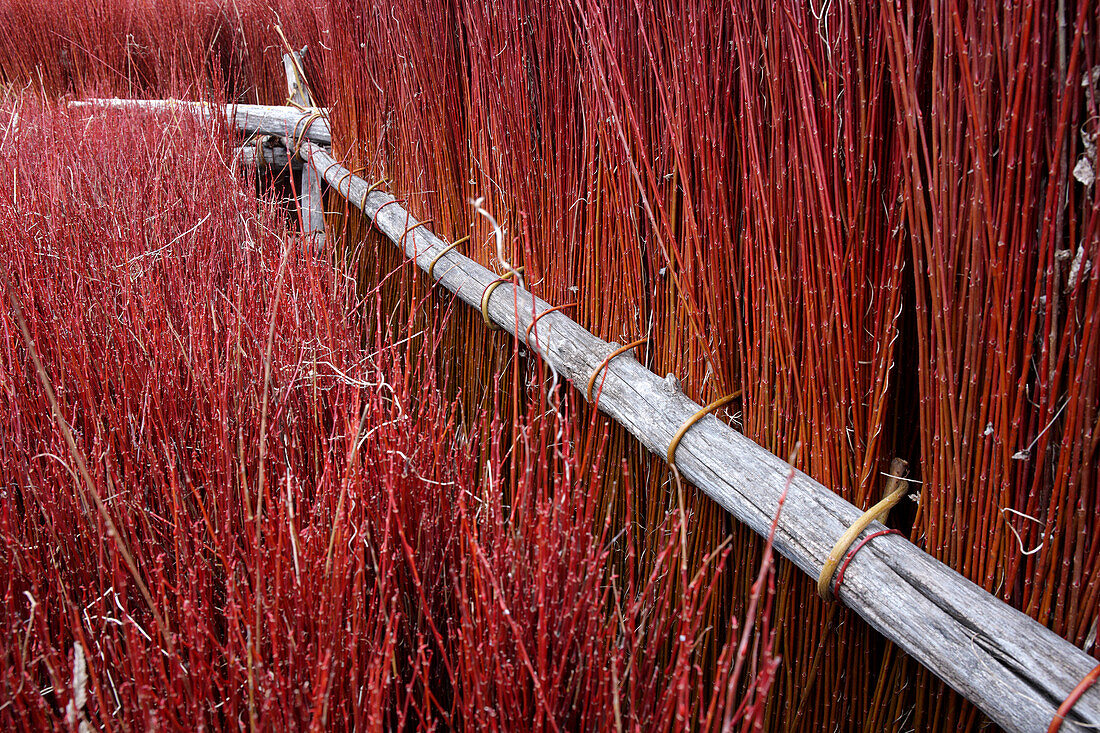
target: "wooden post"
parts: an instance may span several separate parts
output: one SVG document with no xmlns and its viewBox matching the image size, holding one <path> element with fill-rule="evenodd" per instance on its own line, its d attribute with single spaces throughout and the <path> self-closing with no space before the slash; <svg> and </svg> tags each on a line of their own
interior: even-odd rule
<svg viewBox="0 0 1100 733">
<path fill-rule="evenodd" d="M 288 88 L 288 100 L 294 105 L 306 108 L 313 108 L 315 104 L 304 76 L 302 61 L 306 49 L 304 48 L 300 51 L 294 51 L 283 54 L 282 60 Z"/>
<path fill-rule="evenodd" d="M 320 175 L 312 165 L 304 165 L 301 175 L 301 188 L 298 198 L 298 204 L 303 240 L 310 253 L 319 255 L 326 251 L 322 186 Z M 302 70 L 303 48 L 301 52 L 293 51 L 284 54 L 282 60 L 288 88 L 288 98 L 291 103 L 307 109 L 315 109 L 315 102 L 310 91 Z M 287 151 L 292 151 L 296 141 L 286 139 Z M 319 120 L 309 119 L 302 124 L 311 126 Z M 298 156 L 302 155 L 303 151 L 297 150 Z"/>
<path fill-rule="evenodd" d="M 322 255 L 326 250 L 327 243 L 325 234 L 323 200 L 321 188 L 321 177 L 315 167 L 307 163 L 303 166 L 301 175 L 302 189 L 299 194 L 298 201 L 303 238 L 309 252 L 316 256 Z"/>
</svg>

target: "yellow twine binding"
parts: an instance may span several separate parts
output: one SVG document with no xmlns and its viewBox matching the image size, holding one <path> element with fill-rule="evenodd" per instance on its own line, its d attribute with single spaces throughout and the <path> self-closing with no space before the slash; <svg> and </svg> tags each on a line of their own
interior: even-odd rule
<svg viewBox="0 0 1100 733">
<path fill-rule="evenodd" d="M 675 463 L 675 453 L 681 441 L 691 427 L 703 417 L 717 409 L 741 397 L 741 389 L 733 393 L 712 402 L 698 411 L 682 425 L 670 443 L 666 456 L 667 462 L 678 477 L 679 473 Z"/>
<path fill-rule="evenodd" d="M 470 234 L 455 241 L 447 246 L 438 254 L 432 260 L 427 270 L 427 274 L 429 281 L 434 282 L 434 269 L 438 261 L 447 253 L 464 242 L 470 239 Z"/>
<path fill-rule="evenodd" d="M 875 520 L 885 522 L 890 511 L 907 493 L 908 483 L 902 477 L 907 469 L 907 462 L 896 457 L 891 464 L 886 496 L 857 519 L 839 538 L 832 549 L 820 573 L 817 585 L 819 596 L 826 601 L 831 598 L 830 585 L 838 565 L 856 538 Z"/>
<path fill-rule="evenodd" d="M 500 285 L 511 280 L 516 272 L 522 274 L 524 267 L 519 267 L 511 270 L 489 284 L 483 293 L 481 301 L 481 312 L 486 326 L 491 330 L 499 330 L 500 326 L 496 325 L 490 318 L 487 311 L 489 299 L 493 291 Z"/>
</svg>

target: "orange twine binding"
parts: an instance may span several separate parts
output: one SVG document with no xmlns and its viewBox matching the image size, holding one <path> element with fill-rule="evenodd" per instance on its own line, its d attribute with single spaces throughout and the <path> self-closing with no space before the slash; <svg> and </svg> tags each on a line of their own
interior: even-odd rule
<svg viewBox="0 0 1100 733">
<path fill-rule="evenodd" d="M 589 403 L 593 401 L 593 389 L 596 378 L 605 367 L 616 357 L 638 346 L 647 342 L 648 337 L 644 337 L 619 348 L 614 351 L 607 357 L 603 361 L 593 372 L 588 381 L 586 392 Z"/>
<path fill-rule="evenodd" d="M 864 538 L 848 553 L 836 572 L 836 576 L 831 587 L 832 595 L 836 596 L 843 579 L 846 569 L 858 551 L 873 539 L 880 536 L 894 534 L 901 535 L 902 533 L 896 529 L 878 530 Z"/>
<path fill-rule="evenodd" d="M 530 339 L 532 330 L 541 318 L 551 313 L 560 311 L 566 308 L 573 307 L 577 305 L 576 301 L 571 303 L 567 303 L 552 307 L 542 312 L 535 316 L 530 324 L 525 331 L 525 341 L 530 347 Z"/>
<path fill-rule="evenodd" d="M 471 238 L 469 234 L 459 239 L 448 245 L 433 258 L 427 270 L 427 274 L 430 281 L 434 282 L 434 270 L 435 266 L 441 257 L 459 245 Z"/>
<path fill-rule="evenodd" d="M 698 411 L 681 426 L 670 443 L 665 459 L 679 479 L 679 471 L 675 463 L 675 453 L 680 443 L 691 427 L 706 415 L 736 399 L 741 396 L 741 389 L 733 393 L 712 402 Z"/>
<path fill-rule="evenodd" d="M 401 236 L 398 245 L 401 250 L 404 250 L 405 246 L 405 239 L 409 233 L 419 227 L 424 226 L 433 222 L 431 218 L 418 222 L 410 226 L 407 225 L 405 230 Z M 414 253 L 413 257 L 414 261 L 418 255 L 414 249 Z"/>
<path fill-rule="evenodd" d="M 297 135 L 297 139 L 294 146 L 294 152 L 300 156 L 300 149 L 304 138 L 312 124 L 317 120 L 326 117 L 326 113 L 319 110 L 315 110 L 303 119 L 299 119 L 295 124 L 294 128 Z M 301 131 L 298 132 L 299 125 L 301 125 Z"/>
</svg>

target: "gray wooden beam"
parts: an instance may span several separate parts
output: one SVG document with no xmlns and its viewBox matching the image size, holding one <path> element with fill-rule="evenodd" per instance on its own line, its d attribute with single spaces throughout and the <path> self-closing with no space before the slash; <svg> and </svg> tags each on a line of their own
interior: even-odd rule
<svg viewBox="0 0 1100 733">
<path fill-rule="evenodd" d="M 321 180 L 320 175 L 313 166 L 307 165 L 302 169 L 301 182 L 301 189 L 298 194 L 298 207 L 303 238 L 309 252 L 316 256 L 326 251 L 325 226 Z M 302 70 L 302 57 L 300 52 L 291 51 L 283 55 L 283 65 L 287 83 L 288 97 L 293 104 L 313 110 L 315 103 Z M 282 139 L 287 150 L 292 150 L 297 141 L 288 136 Z M 301 124 L 308 124 L 313 115 Z"/>
<path fill-rule="evenodd" d="M 290 106 L 252 105 L 216 105 L 209 103 L 174 100 L 91 99 L 69 102 L 72 107 L 104 107 L 122 109 L 141 109 L 155 111 L 188 111 L 201 117 L 208 117 L 214 114 L 223 115 L 230 125 L 250 135 L 259 134 L 293 138 L 331 146 L 331 135 L 327 119 Z"/>
</svg>

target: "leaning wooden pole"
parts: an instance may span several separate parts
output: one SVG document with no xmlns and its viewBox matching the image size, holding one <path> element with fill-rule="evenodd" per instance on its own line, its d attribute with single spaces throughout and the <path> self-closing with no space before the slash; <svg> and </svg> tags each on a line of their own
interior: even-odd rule
<svg viewBox="0 0 1100 733">
<path fill-rule="evenodd" d="M 270 135 L 330 145 L 331 137 L 328 121 L 321 110 L 303 110 L 287 106 L 237 104 L 233 105 L 218 105 L 210 103 L 168 99 L 160 100 L 111 98 L 107 99 L 92 99 L 69 102 L 70 107 L 92 107 L 122 109 L 136 109 L 160 112 L 185 112 L 207 119 L 217 116 L 225 119 L 230 126 L 239 129 L 247 135 Z"/>
<path fill-rule="evenodd" d="M 1096 660 L 1018 610 L 1010 607 L 895 533 L 878 537 L 851 557 L 836 597 L 1009 731 L 1046 731 L 1061 704 L 1096 665 Z M 434 280 L 472 307 L 483 309 L 493 323 L 522 341 L 534 318 L 552 306 L 509 281 L 497 287 L 482 301 L 487 289 L 502 276 L 459 253 L 425 227 L 387 193 L 373 189 L 317 145 L 303 141 L 298 152 L 340 195 L 362 210 L 366 217 L 425 272 L 431 267 Z M 676 446 L 675 463 L 680 473 L 758 534 L 767 534 L 791 469 L 786 463 L 712 416 L 694 424 Z M 625 352 L 602 371 L 597 407 L 629 430 L 648 450 L 665 457 L 681 426 L 701 408 L 681 392 L 675 380 L 661 379 Z M 775 539 L 776 549 L 814 579 L 818 577 L 839 537 L 865 513 L 804 473 L 796 472 L 780 516 Z M 596 337 L 559 311 L 539 319 L 528 345 L 563 378 L 582 388 L 615 346 Z M 1100 729 L 1100 687 L 1081 694 L 1065 719 L 1062 731 Z M 860 534 L 864 537 L 885 528 L 875 521 Z"/>
<path fill-rule="evenodd" d="M 302 170 L 300 191 L 298 193 L 298 207 L 304 241 L 311 254 L 320 254 L 326 250 L 325 242 L 324 213 L 321 180 L 316 170 L 311 166 L 305 166 Z M 309 110 L 309 116 L 303 120 L 297 121 L 295 126 L 302 128 L 300 134 L 307 134 L 314 123 L 323 121 L 327 127 L 327 118 L 320 112 L 316 111 L 315 103 L 301 69 L 302 65 L 301 53 L 292 50 L 283 55 L 283 63 L 288 89 L 288 98 L 291 103 L 304 110 Z M 290 136 L 282 138 L 287 150 L 295 149 L 297 143 Z"/>
</svg>

